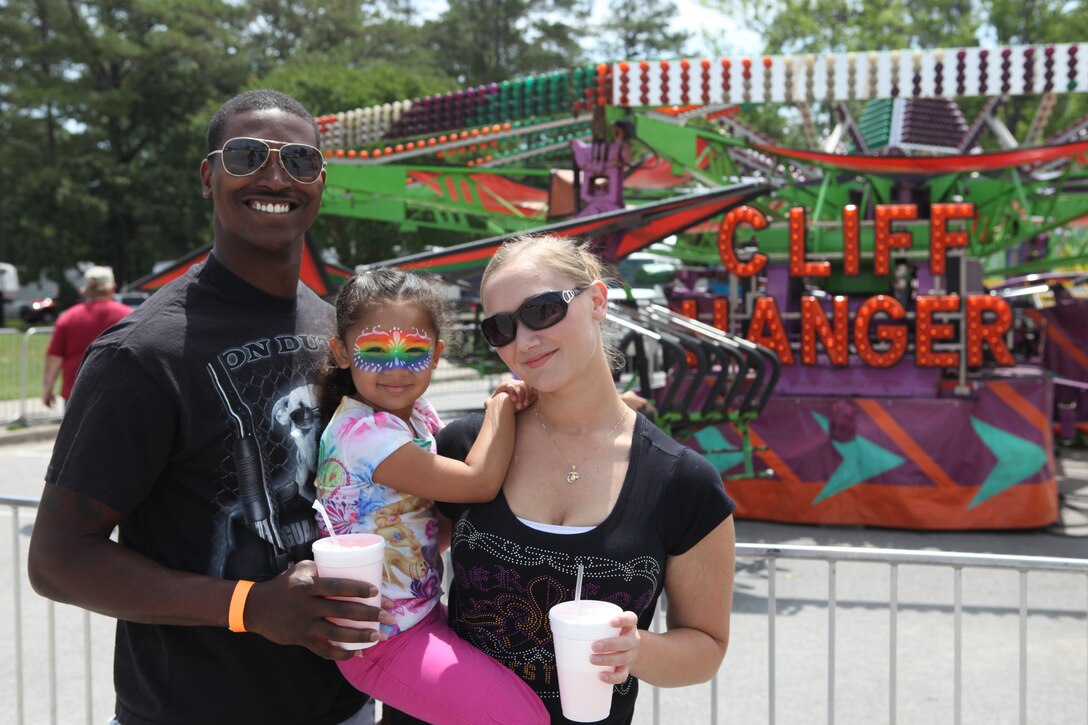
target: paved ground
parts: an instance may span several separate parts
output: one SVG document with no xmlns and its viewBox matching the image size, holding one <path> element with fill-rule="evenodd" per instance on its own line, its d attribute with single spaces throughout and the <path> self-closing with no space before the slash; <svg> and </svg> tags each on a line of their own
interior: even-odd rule
<svg viewBox="0 0 1088 725">
<path fill-rule="evenodd" d="M 889 575 L 887 566 L 841 563 L 836 584 L 836 617 L 832 625 L 828 611 L 828 566 L 816 562 L 782 561 L 777 564 L 775 636 L 775 722 L 784 725 L 834 722 L 843 725 L 891 722 Z M 1017 532 L 923 532 L 854 527 L 797 526 L 751 521 L 737 522 L 738 540 L 745 543 L 825 545 L 989 553 L 1024 556 L 1088 558 L 1088 451 L 1066 451 L 1059 457 L 1062 521 L 1049 529 Z M 1031 574 L 1028 595 L 1027 723 L 1063 724 L 1088 722 L 1088 610 L 1084 575 Z M 900 567 L 897 649 L 896 723 L 954 722 L 953 575 L 947 568 Z M 970 569 L 963 571 L 962 723 L 1019 723 L 1019 579 L 1016 573 Z M 743 724 L 769 722 L 768 571 L 763 561 L 739 560 L 730 652 L 717 678 L 716 722 Z M 111 710 L 109 667 L 113 623 L 103 618 L 91 617 L 92 683 L 82 681 L 85 646 L 80 633 L 84 614 L 70 607 L 56 607 L 59 723 L 83 720 L 85 691 L 93 692 L 92 722 L 102 723 Z M 21 607 L 26 723 L 49 722 L 47 606 L 23 584 Z M 45 426 L 22 433 L 0 432 L 0 496 L 38 496 L 52 443 L 52 428 Z M 660 724 L 712 723 L 710 686 L 660 691 Z M 0 594 L 0 688 L 10 693 L 16 680 L 13 598 Z M 477 407 L 485 393 L 479 384 L 451 385 L 435 404 L 449 411 Z M 0 508 L 0 534 L 19 544 L 21 569 L 33 518 L 29 511 L 20 512 L 16 531 L 8 535 L 11 510 Z M 655 696 L 648 690 L 640 697 L 636 725 L 654 723 Z M 834 629 L 835 692 L 832 713 L 828 703 L 829 627 Z M 0 697 L 0 722 L 16 722 L 13 698 Z M 0 581 L 13 582 L 12 558 L 0 552 Z"/>
</svg>

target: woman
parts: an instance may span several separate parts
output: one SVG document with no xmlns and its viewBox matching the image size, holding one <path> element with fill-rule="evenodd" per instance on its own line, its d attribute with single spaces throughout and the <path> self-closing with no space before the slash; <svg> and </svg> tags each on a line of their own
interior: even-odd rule
<svg viewBox="0 0 1088 725">
<path fill-rule="evenodd" d="M 599 261 L 570 239 L 527 236 L 504 245 L 491 260 L 481 282 L 481 297 L 488 315 L 480 329 L 513 373 L 538 391 L 538 403 L 517 415 L 514 455 L 499 495 L 490 503 L 441 506 L 454 525 L 451 553 L 454 577 L 449 598 L 450 624 L 458 634 L 514 670 L 539 694 L 556 722 L 563 723 L 547 613 L 551 605 L 573 598 L 578 563 L 584 566 L 582 597 L 612 601 L 625 610 L 616 620 L 621 634 L 595 643 L 594 663 L 614 668 L 599 675 L 614 686 L 610 723 L 628 723 L 632 720 L 638 679 L 657 686 L 683 686 L 708 681 L 719 668 L 727 648 L 735 556 L 734 509 L 712 464 L 679 444 L 625 404 L 616 391 L 601 331 L 607 308 L 607 291 Z M 479 416 L 457 420 L 438 435 L 439 452 L 452 458 L 466 455 L 482 423 Z M 660 634 L 648 631 L 661 589 L 668 595 L 668 631 Z"/>
</svg>

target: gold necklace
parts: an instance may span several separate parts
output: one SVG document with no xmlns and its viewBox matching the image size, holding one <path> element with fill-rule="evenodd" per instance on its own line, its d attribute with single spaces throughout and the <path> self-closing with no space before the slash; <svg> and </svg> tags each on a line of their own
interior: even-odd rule
<svg viewBox="0 0 1088 725">
<path fill-rule="evenodd" d="M 571 471 L 566 474 L 565 478 L 568 485 L 573 484 L 581 478 L 576 466 L 566 455 L 560 447 L 544 423 L 539 413 L 539 406 L 537 405 L 532 408 L 536 418 L 540 426 L 555 447 L 571 467 Z M 629 408 L 625 404 L 622 414 L 610 430 L 579 463 L 583 463 L 599 449 L 604 441 L 608 440 L 625 419 Z"/>
</svg>

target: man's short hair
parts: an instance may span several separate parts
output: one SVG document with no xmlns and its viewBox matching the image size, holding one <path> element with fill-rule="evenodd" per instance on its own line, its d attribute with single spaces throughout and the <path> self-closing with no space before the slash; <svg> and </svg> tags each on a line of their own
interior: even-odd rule
<svg viewBox="0 0 1088 725">
<path fill-rule="evenodd" d="M 85 282 L 83 290 L 84 295 L 89 296 L 100 295 L 107 292 L 112 293 L 115 283 L 113 271 L 110 267 L 104 266 L 92 266 L 86 270 L 84 274 Z"/>
<path fill-rule="evenodd" d="M 270 89 L 257 89 L 242 93 L 225 102 L 217 111 L 209 124 L 207 140 L 209 153 L 219 150 L 227 139 L 223 137 L 227 120 L 233 116 L 255 111 L 279 110 L 297 117 L 313 126 L 315 138 L 315 146 L 320 146 L 320 138 L 317 126 L 312 116 L 301 103 L 284 93 Z"/>
</svg>

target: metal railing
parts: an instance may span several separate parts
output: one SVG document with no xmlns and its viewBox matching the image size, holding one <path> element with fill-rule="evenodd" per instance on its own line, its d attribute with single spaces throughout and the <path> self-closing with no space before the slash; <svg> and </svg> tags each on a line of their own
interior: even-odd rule
<svg viewBox="0 0 1088 725">
<path fill-rule="evenodd" d="M 1032 572 L 1056 572 L 1083 576 L 1088 584 L 1088 559 L 1045 557 L 1014 557 L 988 554 L 912 551 L 872 548 L 812 546 L 770 546 L 737 544 L 737 558 L 756 558 L 766 560 L 768 567 L 767 615 L 768 619 L 768 724 L 776 723 L 776 600 L 777 562 L 782 559 L 819 561 L 828 563 L 827 688 L 827 723 L 835 723 L 836 683 L 836 641 L 838 564 L 844 562 L 865 562 L 889 566 L 889 700 L 888 723 L 896 725 L 898 716 L 899 567 L 906 565 L 938 566 L 952 569 L 953 575 L 953 613 L 954 701 L 953 722 L 958 725 L 963 722 L 963 572 L 965 568 L 1015 571 L 1019 576 L 1019 608 L 1018 612 L 1019 658 L 1018 722 L 1022 725 L 1028 724 L 1028 575 Z M 1086 633 L 1085 662 L 1088 663 L 1088 630 Z M 1083 693 L 1088 704 L 1088 680 Z M 1084 611 L 1088 620 L 1088 599 Z"/>
<path fill-rule="evenodd" d="M 32 354 L 44 356 L 44 347 L 33 344 L 43 337 L 47 340 L 54 327 L 31 327 L 24 332 L 10 328 L 0 328 L 0 390 L 7 394 L 0 396 L 0 425 L 41 423 L 60 420 L 63 410 L 63 399 L 58 398 L 55 409 L 47 408 L 41 400 L 39 379 L 32 380 L 30 375 Z"/>
<path fill-rule="evenodd" d="M 750 588 L 755 581 L 766 585 L 766 723 L 775 725 L 779 716 L 781 661 L 799 656 L 795 650 L 781 651 L 778 625 L 783 600 L 779 595 L 779 584 L 790 579 L 779 575 L 780 561 L 793 560 L 827 565 L 827 601 L 806 591 L 807 600 L 826 608 L 826 669 L 809 671 L 809 675 L 826 678 L 826 723 L 837 722 L 838 668 L 840 564 L 872 565 L 888 570 L 887 600 L 872 603 L 875 608 L 887 607 L 888 662 L 862 662 L 865 668 L 887 667 L 887 721 L 892 725 L 899 721 L 901 628 L 900 569 L 904 567 L 940 567 L 952 573 L 952 651 L 933 651 L 937 661 L 953 659 L 952 723 L 964 723 L 964 621 L 978 615 L 965 615 L 963 576 L 965 570 L 1003 570 L 1018 575 L 1017 637 L 1019 654 L 1015 666 L 1018 676 L 1018 720 L 1023 725 L 1029 723 L 1029 667 L 1041 658 L 1029 659 L 1028 618 L 1039 607 L 1029 607 L 1029 575 L 1058 574 L 1088 583 L 1088 559 L 1026 557 L 871 548 L 738 544 L 738 584 Z M 29 533 L 20 528 L 20 510 L 36 510 L 38 500 L 24 497 L 0 497 L 0 514 L 7 510 L 11 515 L 12 636 L 0 638 L 11 643 L 11 650 L 0 641 L 0 662 L 12 662 L 13 696 L 7 703 L 0 699 L 0 721 L 16 723 L 41 722 L 46 711 L 54 724 L 62 712 L 58 705 L 57 612 L 64 612 L 72 629 L 71 615 L 81 616 L 82 672 L 71 679 L 82 684 L 82 707 L 73 702 L 81 697 L 69 689 L 61 722 L 99 722 L 112 706 L 111 677 L 112 647 L 100 643 L 92 656 L 92 630 L 112 631 L 112 619 L 46 601 L 44 627 L 33 626 L 35 633 L 44 628 L 44 661 L 28 658 L 27 631 L 31 629 L 22 603 L 28 599 L 41 603 L 26 582 L 24 548 L 19 541 Z M 653 713 L 635 721 L 655 723 L 695 722 L 716 724 L 719 720 L 721 682 L 754 666 L 733 645 L 720 674 L 707 685 L 673 689 L 653 688 L 640 699 L 640 709 L 648 699 Z M 1088 679 L 1074 680 L 1081 669 L 1071 662 L 1069 681 L 1056 684 L 1064 691 L 1083 690 L 1077 698 L 1088 708 Z M 1082 629 L 1070 637 L 1083 637 L 1084 671 L 1088 672 L 1088 630 Z M 33 672 L 37 693 L 28 707 L 26 672 Z M 1088 620 L 1088 605 L 1063 613 L 1073 620 Z M 1047 716 L 1030 722 L 1085 722 L 1080 718 Z M 667 604 L 664 600 L 655 617 L 654 631 L 659 631 Z M 690 710 L 709 693 L 709 712 Z M 727 705 L 731 722 L 758 722 L 736 717 L 734 702 Z M 801 653 L 808 668 L 813 664 L 810 648 Z M 664 697 L 672 698 L 667 717 L 662 717 Z M 818 722 L 810 708 L 802 722 Z M 877 643 L 869 641 L 865 651 L 872 657 Z M 864 722 L 880 722 L 880 716 L 867 715 Z M 734 630 L 741 617 L 734 611 Z M 753 567 L 765 567 L 757 577 Z M 28 720 L 28 708 L 37 716 Z M 787 714 L 796 722 L 796 711 Z M 981 656 L 993 658 L 987 649 Z M 674 703 L 685 703 L 682 711 Z M 973 611 L 983 611 L 977 603 Z"/>
<path fill-rule="evenodd" d="M 104 722 L 103 708 L 112 710 L 112 702 L 96 703 L 94 695 L 96 679 L 103 683 L 112 683 L 112 636 L 108 647 L 100 645 L 97 651 L 92 648 L 92 630 L 112 629 L 112 620 L 72 606 L 58 604 L 37 596 L 30 588 L 26 575 L 25 549 L 20 544 L 20 537 L 26 535 L 21 526 L 20 510 L 37 510 L 39 500 L 34 498 L 0 496 L 0 509 L 10 513 L 11 571 L 11 608 L 13 627 L 11 635 L 11 657 L 4 645 L 0 646 L 5 661 L 12 663 L 13 696 L 9 701 L 13 711 L 6 712 L 7 705 L 0 704 L 0 721 L 16 723 L 43 722 L 47 712 L 49 723 L 72 722 L 79 716 L 85 723 Z M 78 629 L 82 651 L 76 663 L 71 656 L 58 656 L 58 610 Z M 44 622 L 33 627 L 33 631 L 44 630 L 44 654 L 38 649 L 39 657 L 28 657 L 27 639 L 28 617 L 23 606 L 30 601 L 44 608 Z M 33 717 L 27 714 L 27 688 L 32 681 L 36 695 L 32 703 Z M 66 641 L 67 654 L 71 652 L 75 643 Z M 102 705 L 97 716 L 93 708 L 96 704 Z M 62 683 L 73 684 L 72 688 L 66 687 L 61 691 Z M 64 708 L 60 705 L 62 697 L 69 706 Z M 66 666 L 62 674 L 60 665 L 63 660 Z"/>
<path fill-rule="evenodd" d="M 7 391 L 7 395 L 0 395 L 0 426 L 16 424 L 27 425 L 56 422 L 62 419 L 65 401 L 58 396 L 53 409 L 47 408 L 41 400 L 40 380 L 29 373 L 34 367 L 32 361 L 44 356 L 44 345 L 35 344 L 52 334 L 54 327 L 30 327 L 25 332 L 10 328 L 0 328 L 0 391 Z M 470 362 L 452 363 L 445 358 L 440 362 L 428 395 L 441 401 L 454 400 L 458 409 L 482 408 L 487 394 L 502 381 L 511 378 L 510 373 L 497 371 L 494 363 L 487 365 L 480 359 L 475 367 Z M 471 334 L 474 327 L 458 323 L 451 328 L 451 332 L 463 336 Z"/>
</svg>

